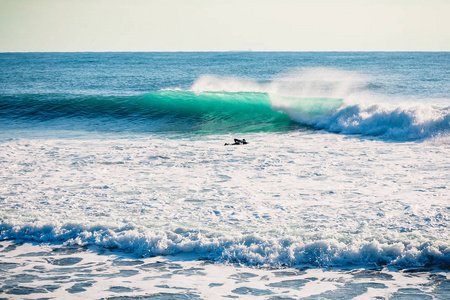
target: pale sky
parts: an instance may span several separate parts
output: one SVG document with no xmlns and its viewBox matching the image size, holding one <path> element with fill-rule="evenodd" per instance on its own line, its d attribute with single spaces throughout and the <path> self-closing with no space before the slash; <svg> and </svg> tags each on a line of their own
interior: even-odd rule
<svg viewBox="0 0 450 300">
<path fill-rule="evenodd" d="M 269 51 L 450 51 L 450 0 L 254 0 L 65 0 L 0 0 L 0 52 L 45 51 L 217 51 L 240 50 Z"/>
</svg>

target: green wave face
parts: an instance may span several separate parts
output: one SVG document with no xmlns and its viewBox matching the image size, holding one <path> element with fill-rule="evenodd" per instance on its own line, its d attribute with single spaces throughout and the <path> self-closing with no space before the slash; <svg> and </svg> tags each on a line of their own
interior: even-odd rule
<svg viewBox="0 0 450 300">
<path fill-rule="evenodd" d="M 144 99 L 146 105 L 153 108 L 161 115 L 174 117 L 180 120 L 188 120 L 193 124 L 192 130 L 197 132 L 206 133 L 241 132 L 283 131 L 292 129 L 296 124 L 284 113 L 279 111 L 275 111 L 271 108 L 270 99 L 267 93 L 230 93 L 206 92 L 198 94 L 186 91 L 158 91 L 146 95 Z"/>
<path fill-rule="evenodd" d="M 268 93 L 244 92 L 205 92 L 197 94 L 189 91 L 159 91 L 145 95 L 144 100 L 148 106 L 152 107 L 164 115 L 172 115 L 181 119 L 186 118 L 196 122 L 195 131 L 207 133 L 286 131 L 305 126 L 292 120 L 294 116 L 299 116 L 311 118 L 331 112 L 342 104 L 342 99 L 322 99 L 283 97 L 277 97 L 277 101 L 284 104 L 280 106 L 274 104 Z"/>
</svg>

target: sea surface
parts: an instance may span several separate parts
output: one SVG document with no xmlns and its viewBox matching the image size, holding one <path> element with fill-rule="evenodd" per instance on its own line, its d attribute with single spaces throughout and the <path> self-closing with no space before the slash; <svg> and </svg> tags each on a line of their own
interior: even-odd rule
<svg viewBox="0 0 450 300">
<path fill-rule="evenodd" d="M 0 298 L 15 299 L 228 299 L 450 299 L 450 52 L 423 52 L 182 52 L 178 53 L 0 53 Z M 224 146 L 244 137 L 249 144 Z"/>
</svg>

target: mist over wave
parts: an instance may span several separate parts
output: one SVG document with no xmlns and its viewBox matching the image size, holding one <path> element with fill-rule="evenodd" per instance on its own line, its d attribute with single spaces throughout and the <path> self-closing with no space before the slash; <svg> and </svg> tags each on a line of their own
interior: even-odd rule
<svg viewBox="0 0 450 300">
<path fill-rule="evenodd" d="M 194 83 L 190 89 L 196 93 L 208 91 L 219 92 L 254 92 L 267 93 L 272 95 L 301 98 L 344 98 L 349 99 L 352 95 L 367 92 L 369 77 L 354 72 L 323 68 L 314 68 L 311 69 L 292 71 L 278 75 L 275 80 L 265 83 L 261 83 L 251 79 L 228 77 L 222 77 L 211 75 L 204 75 L 198 78 Z"/>
</svg>

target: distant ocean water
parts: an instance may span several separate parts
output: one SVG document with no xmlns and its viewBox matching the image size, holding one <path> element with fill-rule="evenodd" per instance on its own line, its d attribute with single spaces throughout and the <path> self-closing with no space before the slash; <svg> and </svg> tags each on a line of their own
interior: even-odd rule
<svg viewBox="0 0 450 300">
<path fill-rule="evenodd" d="M 306 53 L 219 52 L 215 53 L 1 53 L 0 58 L 0 231 L 1 242 L 0 273 L 5 279 L 0 292 L 8 295 L 45 294 L 62 297 L 98 292 L 99 298 L 112 296 L 179 298 L 304 296 L 313 299 L 344 297 L 411 297 L 444 299 L 449 289 L 450 239 L 450 54 L 421 52 L 369 53 L 342 52 Z M 249 145 L 223 146 L 235 138 L 247 138 Z M 187 279 L 192 276 L 202 283 L 195 288 Z M 145 287 L 151 279 L 151 294 Z"/>
</svg>

